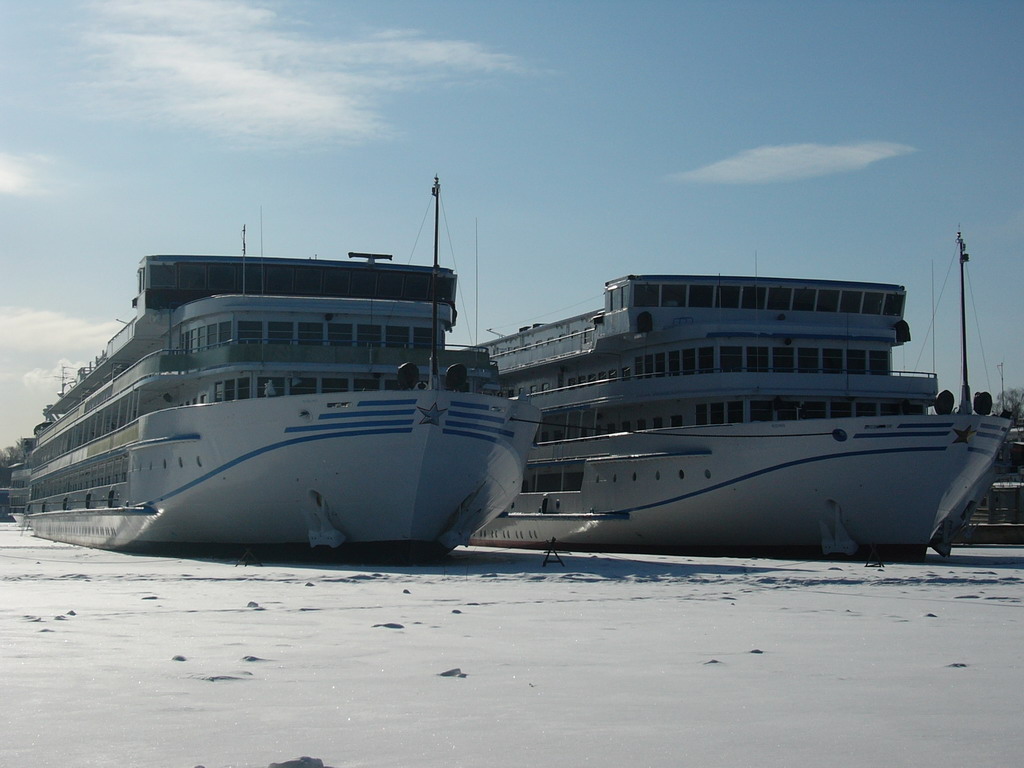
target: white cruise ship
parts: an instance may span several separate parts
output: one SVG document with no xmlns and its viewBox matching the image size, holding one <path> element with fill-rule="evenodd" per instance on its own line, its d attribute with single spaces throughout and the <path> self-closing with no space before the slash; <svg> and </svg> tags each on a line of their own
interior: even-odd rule
<svg viewBox="0 0 1024 768">
<path fill-rule="evenodd" d="M 135 316 L 48 410 L 30 457 L 32 490 L 25 520 L 37 536 L 91 547 L 136 551 L 260 553 L 272 545 L 298 555 L 313 551 L 339 557 L 429 558 L 468 541 L 469 534 L 507 507 L 518 490 L 540 413 L 533 406 L 497 396 L 496 369 L 483 349 L 443 349 L 438 340 L 455 321 L 455 276 L 450 269 L 393 265 L 381 256 L 350 254 L 352 261 L 161 255 L 144 257 L 139 268 Z"/>
<path fill-rule="evenodd" d="M 951 393 L 938 394 L 935 375 L 892 370 L 892 349 L 911 338 L 903 314 L 905 290 L 897 285 L 816 280 L 668 275 L 631 275 L 606 283 L 604 308 L 549 324 L 530 327 L 487 344 L 500 369 L 505 394 L 536 404 L 545 414 L 520 492 L 507 511 L 474 534 L 473 544 L 625 552 L 742 552 L 876 553 L 885 557 L 920 559 L 930 544 L 945 554 L 992 478 L 993 461 L 1010 423 L 989 414 L 992 398 L 984 393 L 956 407 Z"/>
</svg>

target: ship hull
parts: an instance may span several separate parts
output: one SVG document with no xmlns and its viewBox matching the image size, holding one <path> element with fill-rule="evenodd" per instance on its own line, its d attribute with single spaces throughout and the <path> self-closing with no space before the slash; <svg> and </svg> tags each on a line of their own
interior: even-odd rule
<svg viewBox="0 0 1024 768">
<path fill-rule="evenodd" d="M 864 554 L 903 559 L 922 558 L 930 543 L 943 553 L 967 519 L 991 479 L 993 460 L 1009 426 L 1003 418 L 954 415 L 941 417 L 923 416 L 748 423 L 606 436 L 542 445 L 531 455 L 530 464 L 583 473 L 579 491 L 521 492 L 510 509 L 473 535 L 473 544 L 590 551 L 665 552 Z"/>
<path fill-rule="evenodd" d="M 375 392 L 254 399 L 167 409 L 141 417 L 131 441 L 110 450 L 127 455 L 127 477 L 113 488 L 103 509 L 73 498 L 56 509 L 29 515 L 27 520 L 36 536 L 79 545 L 126 551 L 212 551 L 279 550 L 341 557 L 362 556 L 416 559 L 438 555 L 468 541 L 469 534 L 505 508 L 518 491 L 537 413 L 533 408 L 486 395 L 418 390 L 409 392 Z M 68 461 L 97 460 L 80 455 Z"/>
</svg>

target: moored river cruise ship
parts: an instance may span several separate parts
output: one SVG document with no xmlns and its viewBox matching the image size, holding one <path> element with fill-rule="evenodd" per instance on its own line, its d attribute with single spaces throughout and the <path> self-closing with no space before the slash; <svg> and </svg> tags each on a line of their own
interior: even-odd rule
<svg viewBox="0 0 1024 768">
<path fill-rule="evenodd" d="M 538 406 L 544 414 L 520 492 L 507 511 L 474 533 L 473 544 L 629 552 L 790 552 L 864 554 L 915 559 L 923 556 L 929 544 L 945 554 L 991 480 L 993 461 L 1010 425 L 1006 419 L 990 415 L 991 399 L 985 392 L 955 408 L 951 393 L 938 394 L 935 375 L 892 370 L 892 350 L 911 338 L 903 313 L 906 291 L 898 285 L 838 281 L 679 275 L 632 275 L 607 282 L 603 308 L 553 323 L 528 327 L 486 345 L 498 364 L 505 393 Z"/>
<path fill-rule="evenodd" d="M 30 457 L 31 496 L 25 520 L 37 536 L 75 544 L 119 550 L 262 552 L 272 546 L 299 553 L 415 559 L 440 554 L 468 541 L 469 534 L 507 506 L 518 490 L 539 414 L 531 405 L 497 396 L 496 370 L 483 349 L 446 349 L 439 340 L 455 321 L 456 276 L 448 268 L 394 265 L 384 256 L 351 253 L 348 261 L 220 256 L 147 256 L 139 264 L 136 315 L 47 410 Z"/>
</svg>

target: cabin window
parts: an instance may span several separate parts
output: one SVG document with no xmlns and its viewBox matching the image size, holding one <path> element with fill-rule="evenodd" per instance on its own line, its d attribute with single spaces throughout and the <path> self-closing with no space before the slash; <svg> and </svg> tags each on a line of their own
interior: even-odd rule
<svg viewBox="0 0 1024 768">
<path fill-rule="evenodd" d="M 205 265 L 201 264 L 190 264 L 182 263 L 178 265 L 178 289 L 201 290 L 206 288 L 206 272 Z"/>
<path fill-rule="evenodd" d="M 813 311 L 815 307 L 816 290 L 808 288 L 799 288 L 794 290 L 792 309 L 794 311 Z"/>
<path fill-rule="evenodd" d="M 865 292 L 862 309 L 862 313 L 876 315 L 881 313 L 883 298 L 883 294 L 879 292 Z"/>
<path fill-rule="evenodd" d="M 263 327 L 261 321 L 238 321 L 238 337 L 239 343 L 259 343 L 262 341 Z"/>
<path fill-rule="evenodd" d="M 335 393 L 348 391 L 348 382 L 347 378 L 328 378 L 324 377 L 321 382 L 321 391 L 324 393 Z"/>
<path fill-rule="evenodd" d="M 316 394 L 317 388 L 317 380 L 313 377 L 297 377 L 290 380 L 290 394 L 295 395 L 303 395 Z"/>
<path fill-rule="evenodd" d="M 760 286 L 743 286 L 741 305 L 743 309 L 764 309 L 767 293 L 767 288 Z"/>
<path fill-rule="evenodd" d="M 739 346 L 724 346 L 720 348 L 720 367 L 723 372 L 736 372 L 742 370 L 742 356 L 743 348 Z"/>
<path fill-rule="evenodd" d="M 837 312 L 839 304 L 839 291 L 834 289 L 823 289 L 818 291 L 817 299 L 816 310 L 820 312 Z"/>
<path fill-rule="evenodd" d="M 877 415 L 877 403 L 869 402 L 858 402 L 855 407 L 856 409 L 856 416 L 861 417 L 873 417 Z"/>
<path fill-rule="evenodd" d="M 802 406 L 801 411 L 801 417 L 804 419 L 814 419 L 825 418 L 826 412 L 826 407 L 824 401 L 805 401 Z"/>
<path fill-rule="evenodd" d="M 354 381 L 354 389 L 357 391 L 375 391 L 380 389 L 379 380 L 371 378 L 356 378 Z"/>
<path fill-rule="evenodd" d="M 419 348 L 429 348 L 431 343 L 431 329 L 429 328 L 414 327 L 412 330 L 413 342 L 413 346 Z"/>
<path fill-rule="evenodd" d="M 662 306 L 669 307 L 686 307 L 686 285 L 676 285 L 662 285 Z"/>
<path fill-rule="evenodd" d="M 799 373 L 817 373 L 819 369 L 818 355 L 820 351 L 816 348 L 801 348 L 797 349 L 798 369 Z"/>
<path fill-rule="evenodd" d="M 357 342 L 358 346 L 371 347 L 380 345 L 381 341 L 382 326 L 375 324 L 357 324 Z"/>
<path fill-rule="evenodd" d="M 869 352 L 869 361 L 870 373 L 874 375 L 887 375 L 889 372 L 889 355 L 887 351 L 876 351 L 874 350 Z"/>
<path fill-rule="evenodd" d="M 216 264 L 212 264 L 207 267 L 208 279 L 208 286 L 211 290 L 218 291 L 232 291 L 236 289 L 236 268 L 232 265 Z"/>
<path fill-rule="evenodd" d="M 293 277 L 294 271 L 291 267 L 281 266 L 269 266 L 265 268 L 266 290 L 268 293 L 279 294 L 289 294 L 293 292 Z"/>
<path fill-rule="evenodd" d="M 247 377 L 236 379 L 236 387 L 237 399 L 249 399 L 251 396 L 251 386 L 250 379 Z"/>
<path fill-rule="evenodd" d="M 410 330 L 408 326 L 394 326 L 388 325 L 385 329 L 386 346 L 391 347 L 407 347 L 409 344 L 409 334 Z"/>
<path fill-rule="evenodd" d="M 743 401 L 729 401 L 725 404 L 726 408 L 726 413 L 727 423 L 743 423 Z"/>
<path fill-rule="evenodd" d="M 750 421 L 772 421 L 772 401 L 750 401 Z"/>
<path fill-rule="evenodd" d="M 867 354 L 866 350 L 856 349 L 851 349 L 846 351 L 847 363 L 847 369 L 850 374 L 865 374 L 867 370 Z"/>
<path fill-rule="evenodd" d="M 264 265 L 258 264 L 250 264 L 243 267 L 243 290 L 248 293 L 263 293 L 264 274 L 265 270 Z"/>
<path fill-rule="evenodd" d="M 300 322 L 298 325 L 298 339 L 300 344 L 311 345 L 322 345 L 324 338 L 324 328 L 323 323 L 317 322 Z"/>
<path fill-rule="evenodd" d="M 430 298 L 429 294 L 430 279 L 429 275 L 410 274 L 405 277 L 403 292 L 404 299 L 425 300 Z"/>
<path fill-rule="evenodd" d="M 633 284 L 633 306 L 638 307 L 655 307 L 659 306 L 659 285 L 639 284 Z"/>
<path fill-rule="evenodd" d="M 717 306 L 723 308 L 738 308 L 740 301 L 740 286 L 724 285 L 718 286 Z"/>
<path fill-rule="evenodd" d="M 680 364 L 681 358 L 679 350 L 668 351 L 667 360 L 668 368 L 667 368 L 669 375 L 678 375 L 680 371 Z"/>
<path fill-rule="evenodd" d="M 353 325 L 350 323 L 327 323 L 327 334 L 329 344 L 333 346 L 348 346 L 352 344 L 353 332 Z"/>
<path fill-rule="evenodd" d="M 348 272 L 340 269 L 327 270 L 323 276 L 323 294 L 330 296 L 345 296 L 349 295 L 349 291 L 350 281 Z"/>
<path fill-rule="evenodd" d="M 843 369 L 843 349 L 826 348 L 822 350 L 822 368 L 825 373 L 840 374 Z"/>
<path fill-rule="evenodd" d="M 725 404 L 721 402 L 710 403 L 709 412 L 709 420 L 711 424 L 725 424 Z"/>
<path fill-rule="evenodd" d="M 794 349 L 791 347 L 774 347 L 772 351 L 773 361 L 773 371 L 783 373 L 789 373 L 794 371 Z"/>
<path fill-rule="evenodd" d="M 682 350 L 682 373 L 685 375 L 689 375 L 696 372 L 696 350 L 691 348 Z"/>
<path fill-rule="evenodd" d="M 796 420 L 798 417 L 798 408 L 796 403 L 784 401 L 780 401 L 774 404 L 775 410 L 775 416 L 777 420 Z"/>
<path fill-rule="evenodd" d="M 318 295 L 322 294 L 323 272 L 320 268 L 300 267 L 296 267 L 294 274 L 294 289 L 295 293 L 312 295 Z"/>
<path fill-rule="evenodd" d="M 273 397 L 282 396 L 286 393 L 284 377 L 258 377 L 257 382 L 257 397 Z"/>
<path fill-rule="evenodd" d="M 270 344 L 287 344 L 292 341 L 293 333 L 293 326 L 292 322 L 268 321 L 268 340 Z"/>
<path fill-rule="evenodd" d="M 900 316 L 902 313 L 904 295 L 892 293 L 894 294 L 886 294 L 883 313 L 888 316 Z"/>
<path fill-rule="evenodd" d="M 792 292 L 792 288 L 773 287 L 769 289 L 766 306 L 770 310 L 789 310 L 791 302 Z"/>
<path fill-rule="evenodd" d="M 150 264 L 148 268 L 149 288 L 155 289 L 164 288 L 175 288 L 177 284 L 175 266 L 172 264 Z"/>
<path fill-rule="evenodd" d="M 861 291 L 856 291 L 844 290 L 841 295 L 840 306 L 840 311 L 846 313 L 860 313 L 863 294 Z"/>
<path fill-rule="evenodd" d="M 355 297 L 373 297 L 375 290 L 375 274 L 367 272 L 356 272 L 351 275 L 351 295 Z"/>
<path fill-rule="evenodd" d="M 712 373 L 714 370 L 714 347 L 702 347 L 697 349 L 698 357 L 698 365 L 700 373 Z"/>
<path fill-rule="evenodd" d="M 714 296 L 714 285 L 707 285 L 698 284 L 689 286 L 689 298 L 688 307 L 712 307 Z"/>
<path fill-rule="evenodd" d="M 383 273 L 378 276 L 377 290 L 376 294 L 378 298 L 393 299 L 400 299 L 403 295 L 403 277 L 401 273 Z"/>
<path fill-rule="evenodd" d="M 852 403 L 848 401 L 833 401 L 830 406 L 831 414 L 832 418 L 844 418 L 852 416 Z"/>
<path fill-rule="evenodd" d="M 746 347 L 747 361 L 747 370 L 753 372 L 765 372 L 769 370 L 769 348 L 765 346 Z"/>
</svg>

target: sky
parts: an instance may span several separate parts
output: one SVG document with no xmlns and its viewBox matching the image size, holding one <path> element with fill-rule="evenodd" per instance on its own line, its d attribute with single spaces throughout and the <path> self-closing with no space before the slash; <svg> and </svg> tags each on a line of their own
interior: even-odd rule
<svg viewBox="0 0 1024 768">
<path fill-rule="evenodd" d="M 459 549 L 437 566 L 404 567 L 266 563 L 241 566 L 229 561 L 141 557 L 68 546 L 21 535 L 15 524 L 0 524 L 0 619 L 4 640 L 1 762 L 6 766 L 280 768 L 392 768 L 583 766 L 590 768 L 704 768 L 897 765 L 903 768 L 1003 768 L 1017 764 L 1024 744 L 1019 705 L 1024 676 L 1020 655 L 1024 594 L 1019 547 L 963 547 L 947 558 L 869 568 L 863 562 L 563 554 L 545 567 L 542 551 Z"/>
<path fill-rule="evenodd" d="M 442 261 L 460 274 L 459 323 L 450 342 L 467 344 L 599 307 L 604 281 L 627 274 L 714 274 L 862 280 L 906 285 L 912 341 L 894 355 L 896 369 L 938 372 L 940 386 L 958 393 L 960 360 L 956 233 L 967 241 L 970 382 L 974 391 L 1024 386 L 1024 351 L 1018 305 L 1024 237 L 1024 2 L 969 2 L 552 0 L 515 2 L 290 0 L 54 0 L 0 4 L 0 448 L 29 435 L 68 372 L 93 359 L 132 313 L 136 266 L 147 253 L 238 254 L 246 225 L 249 254 L 298 258 L 345 258 L 349 251 L 392 253 L 400 263 L 430 263 L 430 184 L 440 176 L 444 211 Z"/>
</svg>

